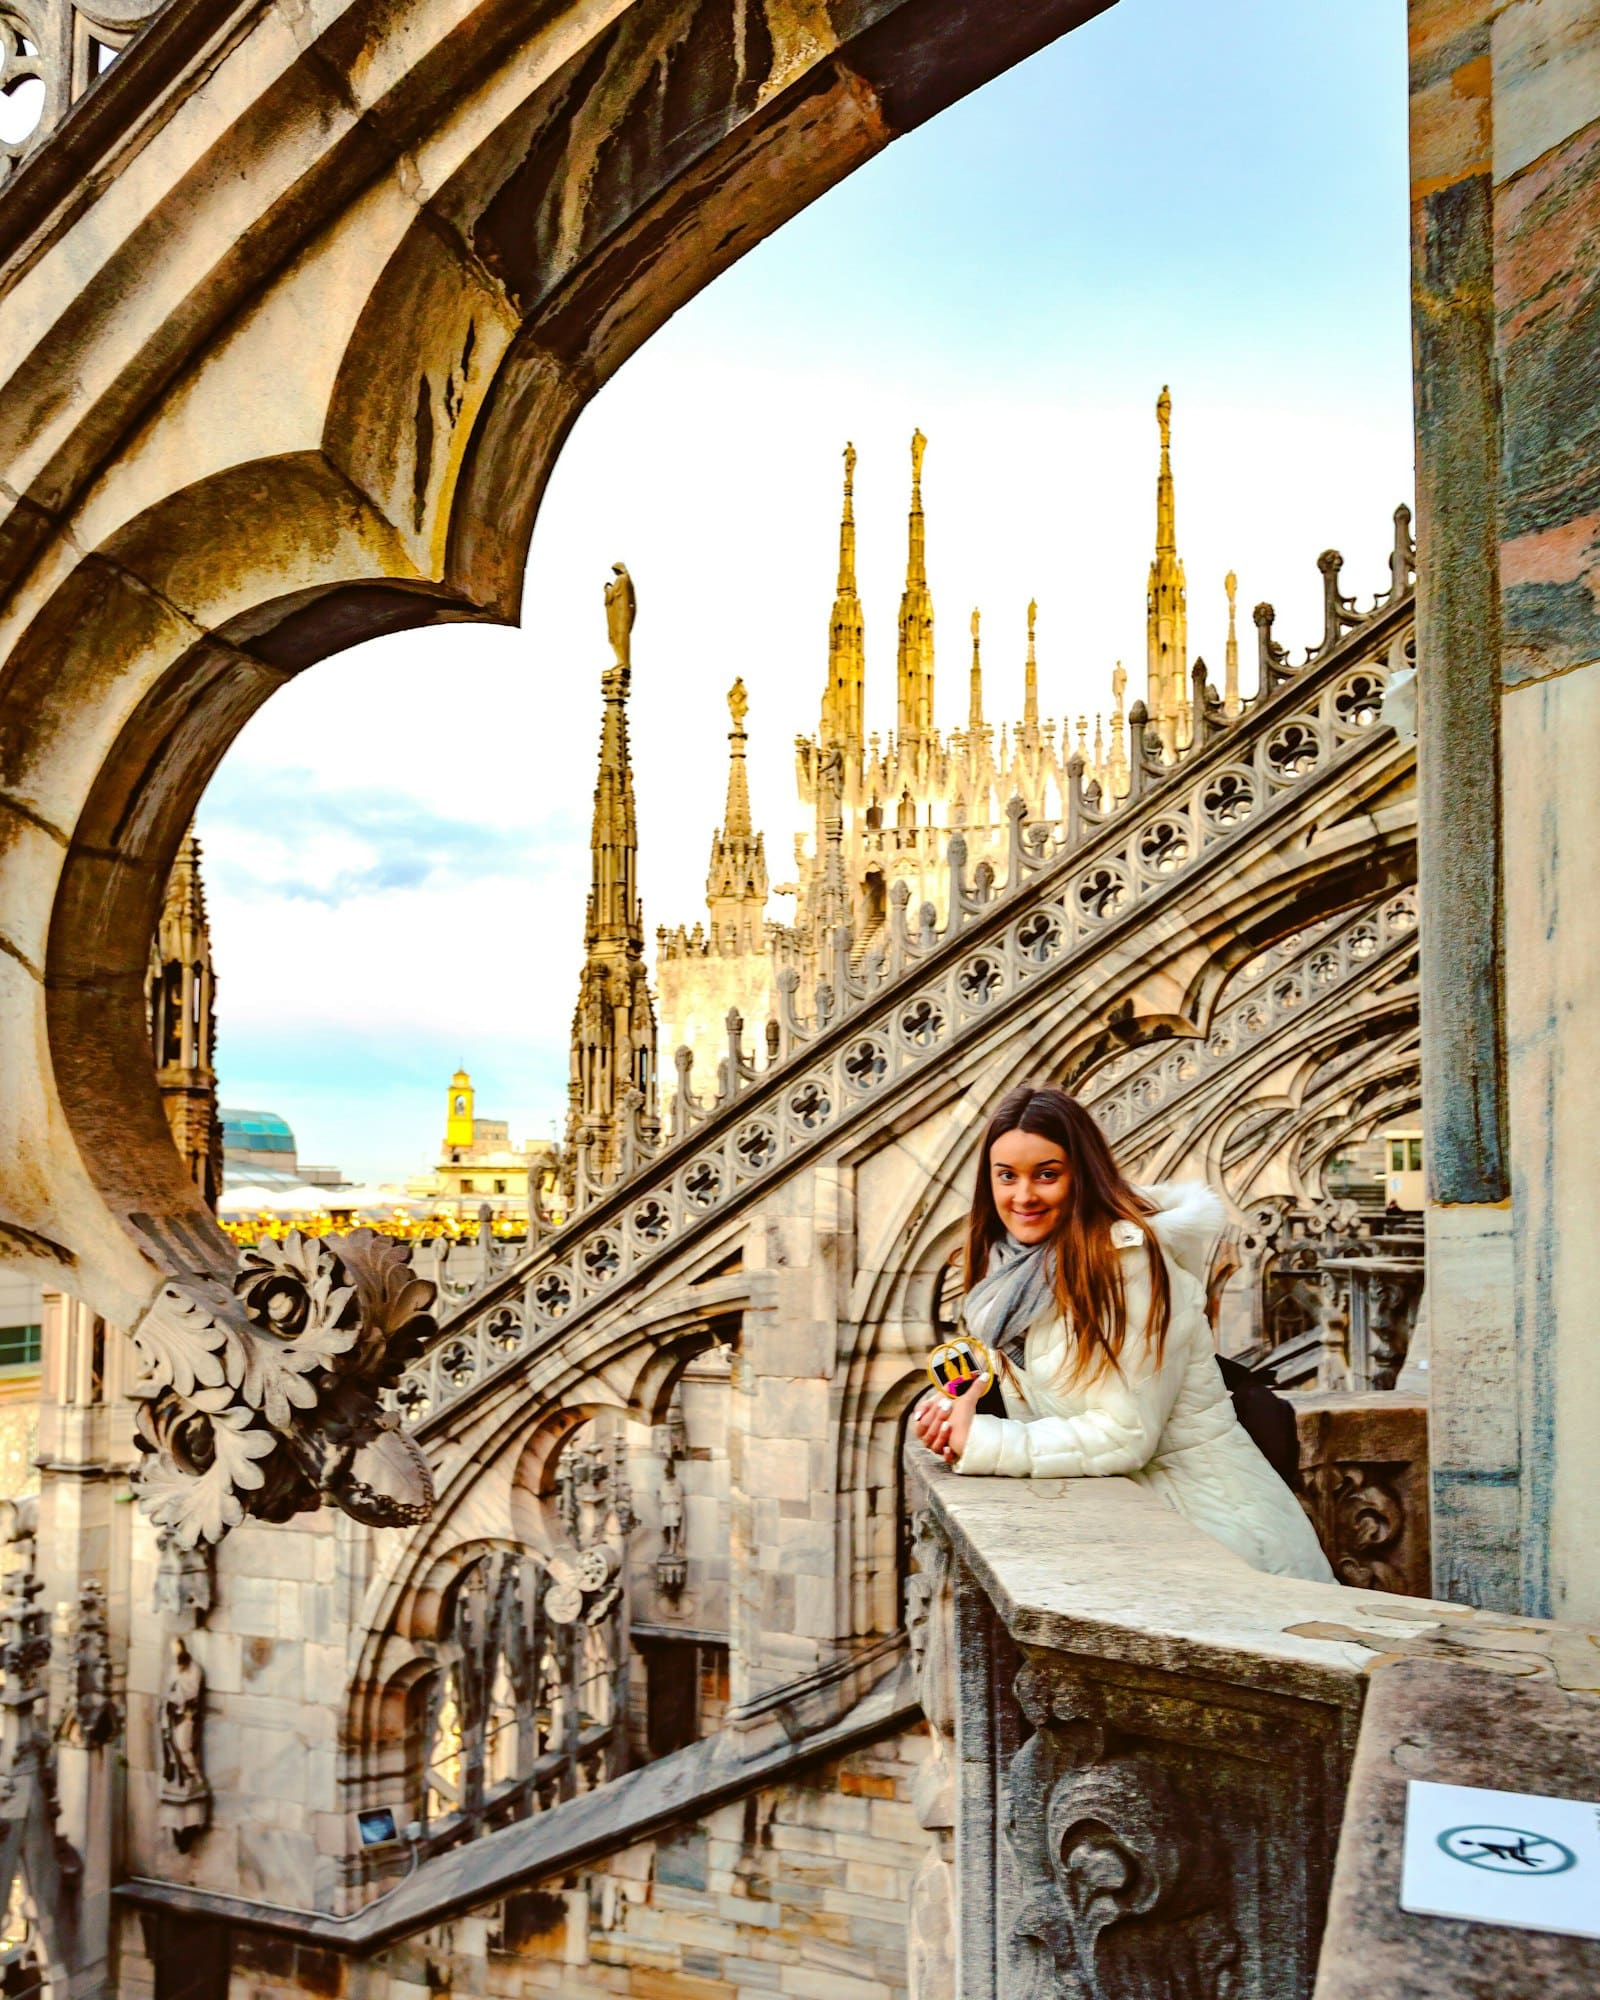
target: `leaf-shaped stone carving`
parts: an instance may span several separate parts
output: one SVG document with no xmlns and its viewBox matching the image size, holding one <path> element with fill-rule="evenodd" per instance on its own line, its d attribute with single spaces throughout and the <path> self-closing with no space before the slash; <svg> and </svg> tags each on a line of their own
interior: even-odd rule
<svg viewBox="0 0 1600 2000">
<path fill-rule="evenodd" d="M 259 1463 L 277 1447 L 272 1433 L 253 1426 L 248 1412 L 222 1404 L 229 1392 L 224 1388 L 200 1391 L 195 1410 L 176 1419 L 193 1424 L 199 1417 L 208 1424 L 212 1459 L 203 1469 L 191 1469 L 167 1451 L 158 1451 L 146 1460 L 137 1482 L 145 1507 L 158 1525 L 168 1528 L 182 1546 L 193 1546 L 199 1539 L 214 1542 L 244 1517 L 244 1495 L 262 1486 L 266 1474 Z M 201 1411 L 202 1402 L 213 1406 Z"/>
<path fill-rule="evenodd" d="M 218 1312 L 230 1303 L 220 1287 L 216 1287 L 216 1308 L 203 1296 L 188 1295 L 169 1283 L 133 1330 L 133 1339 L 143 1361 L 150 1384 L 171 1387 L 181 1395 L 191 1395 L 197 1387 L 223 1383 L 225 1370 L 222 1353 L 228 1331 Z"/>
</svg>

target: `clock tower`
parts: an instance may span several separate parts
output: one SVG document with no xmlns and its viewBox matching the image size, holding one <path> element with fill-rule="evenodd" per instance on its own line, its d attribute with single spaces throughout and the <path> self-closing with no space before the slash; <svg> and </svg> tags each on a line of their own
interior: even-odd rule
<svg viewBox="0 0 1600 2000">
<path fill-rule="evenodd" d="M 444 1147 L 447 1154 L 453 1149 L 470 1147 L 474 1140 L 474 1094 L 470 1076 L 465 1070 L 458 1070 L 451 1079 L 447 1104 L 447 1120 Z"/>
</svg>

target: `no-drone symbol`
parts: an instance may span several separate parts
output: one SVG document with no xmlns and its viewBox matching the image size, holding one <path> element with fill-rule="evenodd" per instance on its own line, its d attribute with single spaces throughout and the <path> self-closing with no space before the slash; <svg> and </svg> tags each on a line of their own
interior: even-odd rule
<svg viewBox="0 0 1600 2000">
<path fill-rule="evenodd" d="M 1506 1875 L 1543 1876 L 1561 1874 L 1575 1865 L 1577 1857 L 1569 1847 L 1552 1837 L 1524 1829 L 1487 1825 L 1451 1827 L 1438 1835 L 1437 1844 L 1444 1853 L 1464 1865 Z"/>
</svg>

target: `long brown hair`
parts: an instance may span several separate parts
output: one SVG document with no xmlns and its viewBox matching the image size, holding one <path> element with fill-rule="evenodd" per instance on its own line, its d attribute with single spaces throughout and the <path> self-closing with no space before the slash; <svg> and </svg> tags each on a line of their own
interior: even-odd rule
<svg viewBox="0 0 1600 2000">
<path fill-rule="evenodd" d="M 1154 1210 L 1124 1178 L 1097 1123 L 1078 1101 L 1057 1086 L 1024 1083 L 1009 1091 L 994 1111 L 982 1140 L 966 1249 L 966 1281 L 969 1289 L 987 1270 L 992 1246 L 1006 1232 L 993 1195 L 990 1152 L 998 1139 L 1018 1129 L 1061 1147 L 1071 1188 L 1054 1239 L 1056 1296 L 1075 1349 L 1069 1364 L 1069 1378 L 1091 1378 L 1107 1368 L 1118 1368 L 1126 1334 L 1126 1299 L 1120 1257 L 1110 1238 L 1111 1224 L 1118 1220 L 1132 1221 L 1145 1235 L 1151 1275 L 1151 1299 L 1145 1333 L 1160 1361 L 1170 1320 L 1171 1292 L 1167 1267 L 1147 1219 Z"/>
</svg>

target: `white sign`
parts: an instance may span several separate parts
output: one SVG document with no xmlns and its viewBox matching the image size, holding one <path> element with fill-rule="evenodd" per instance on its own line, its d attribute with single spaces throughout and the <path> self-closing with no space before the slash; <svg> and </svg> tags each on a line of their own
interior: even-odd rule
<svg viewBox="0 0 1600 2000">
<path fill-rule="evenodd" d="M 1600 1803 L 1412 1780 L 1408 1786 L 1400 1906 L 1408 1912 L 1600 1939 Z"/>
</svg>

